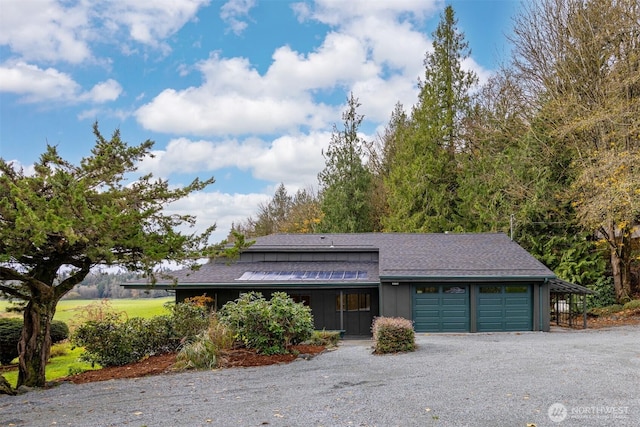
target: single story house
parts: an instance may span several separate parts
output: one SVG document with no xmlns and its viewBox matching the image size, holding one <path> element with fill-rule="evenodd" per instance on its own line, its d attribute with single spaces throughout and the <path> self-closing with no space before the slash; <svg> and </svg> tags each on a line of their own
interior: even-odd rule
<svg viewBox="0 0 640 427">
<path fill-rule="evenodd" d="M 347 336 L 368 336 L 375 316 L 401 317 L 413 320 L 416 332 L 548 331 L 550 327 L 550 280 L 555 278 L 554 273 L 506 235 L 498 233 L 456 234 L 357 233 L 353 234 L 278 234 L 260 237 L 233 262 L 223 259 L 205 264 L 197 271 L 183 270 L 172 273 L 178 282 L 160 281 L 154 287 L 175 291 L 177 301 L 204 294 L 213 298 L 218 309 L 244 292 L 259 291 L 268 298 L 272 292 L 285 291 L 295 300 L 311 306 L 316 329 L 343 330 Z M 141 288 L 149 285 L 143 283 L 127 283 L 122 286 Z"/>
</svg>

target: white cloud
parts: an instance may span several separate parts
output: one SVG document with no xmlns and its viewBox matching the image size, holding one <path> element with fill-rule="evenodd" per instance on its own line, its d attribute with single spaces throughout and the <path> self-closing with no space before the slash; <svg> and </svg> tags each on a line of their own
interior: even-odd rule
<svg viewBox="0 0 640 427">
<path fill-rule="evenodd" d="M 104 23 L 103 25 L 111 30 L 114 35 L 122 27 L 127 29 L 130 39 L 141 44 L 164 49 L 169 49 L 166 45 L 162 43 L 165 39 L 174 34 L 188 22 L 194 18 L 200 8 L 209 4 L 210 0 L 188 0 L 170 1 L 166 0 L 156 1 L 124 0 L 113 1 L 105 0 L 94 6 L 95 11 Z"/>
<path fill-rule="evenodd" d="M 138 166 L 138 171 L 142 173 L 152 173 L 156 176 L 166 177 L 173 173 L 190 173 L 213 172 L 224 168 L 233 167 L 242 170 L 250 170 L 253 177 L 272 182 L 284 182 L 293 188 L 299 188 L 317 184 L 317 173 L 325 166 L 321 151 L 328 145 L 331 135 L 323 132 L 296 136 L 289 135 L 280 137 L 269 143 L 256 138 L 248 138 L 240 142 L 234 139 L 214 142 L 204 140 L 192 141 L 186 138 L 179 138 L 170 141 L 165 150 L 155 150 L 152 157 L 145 158 Z"/>
<path fill-rule="evenodd" d="M 96 84 L 89 92 L 82 92 L 81 86 L 69 75 L 52 68 L 43 69 L 35 65 L 22 62 L 6 62 L 0 66 L 0 92 L 14 93 L 20 96 L 23 102 L 31 103 L 49 101 L 68 103 L 77 103 L 82 102 L 101 103 L 117 99 L 122 91 L 120 84 L 112 79 Z"/>
<path fill-rule="evenodd" d="M 127 0 L 66 1 L 62 0 L 10 0 L 2 2 L 2 13 L 0 13 L 0 45 L 8 45 L 12 54 L 23 60 L 53 62 L 61 61 L 76 64 L 88 61 L 97 61 L 93 56 L 92 47 L 96 42 L 112 44 L 124 42 L 123 51 L 136 51 L 125 44 L 130 41 L 167 52 L 169 48 L 164 41 L 195 17 L 200 8 L 209 4 L 210 0 L 183 0 L 171 1 L 167 0 L 153 1 Z"/>
<path fill-rule="evenodd" d="M 237 35 L 239 35 L 247 28 L 248 24 L 244 19 L 248 18 L 249 12 L 256 4 L 256 0 L 230 0 L 221 7 L 220 18 L 226 22 L 230 30 Z"/>
<path fill-rule="evenodd" d="M 321 151 L 327 147 L 331 137 L 330 132 L 319 132 L 308 135 L 288 135 L 280 137 L 273 141 L 269 149 L 254 157 L 249 161 L 255 177 L 277 183 L 283 182 L 287 184 L 288 188 L 301 188 L 317 184 L 317 175 L 324 167 L 324 159 Z"/>
<path fill-rule="evenodd" d="M 208 136 L 212 135 L 234 135 L 267 133 L 289 130 L 301 125 L 312 126 L 319 121 L 324 122 L 326 113 L 332 112 L 324 106 L 314 104 L 310 94 L 292 87 L 286 88 L 286 75 L 274 79 L 262 77 L 244 58 L 220 59 L 217 54 L 197 65 L 203 76 L 204 82 L 201 86 L 188 88 L 184 90 L 165 89 L 149 103 L 139 108 L 136 113 L 137 119 L 145 128 L 160 132 Z M 318 115 L 322 116 L 322 120 L 316 119 Z"/>
<path fill-rule="evenodd" d="M 368 58 L 366 49 L 357 38 L 339 33 L 329 33 L 317 51 L 304 55 L 296 52 L 285 46 L 276 50 L 273 55 L 273 62 L 263 77 L 245 58 L 221 58 L 217 53 L 197 65 L 203 76 L 203 84 L 182 90 L 166 89 L 136 112 L 137 119 L 146 128 L 154 131 L 208 136 L 215 135 L 234 135 L 281 132 L 296 129 L 302 126 L 313 128 L 328 128 L 339 116 L 339 112 L 313 99 L 315 92 L 343 87 L 347 90 L 357 81 L 372 78 L 379 74 L 380 68 Z"/>
<path fill-rule="evenodd" d="M 262 75 L 245 57 L 224 58 L 217 52 L 196 65 L 202 76 L 202 84 L 183 89 L 167 88 L 146 104 L 140 107 L 135 114 L 138 121 L 146 129 L 166 133 L 203 136 L 242 135 L 295 132 L 304 129 L 315 131 L 330 129 L 334 122 L 341 121 L 338 107 L 325 105 L 322 98 L 330 93 L 353 92 L 361 101 L 366 120 L 377 123 L 386 121 L 398 100 L 409 108 L 417 98 L 417 80 L 423 70 L 424 52 L 431 47 L 421 28 L 423 20 L 437 12 L 438 1 L 356 1 L 342 2 L 321 0 L 312 7 L 298 3 L 292 7 L 301 19 L 312 19 L 334 26 L 316 50 L 306 53 L 297 52 L 286 44 L 274 50 L 270 67 Z M 254 5 L 252 1 L 227 2 L 223 7 L 223 16 L 245 15 Z M 184 75 L 185 67 L 180 67 L 180 74 Z"/>
<path fill-rule="evenodd" d="M 76 64 L 91 58 L 91 52 L 87 42 L 86 35 L 89 30 L 89 11 L 85 2 L 80 2 L 74 5 L 68 6 L 63 2 L 52 0 L 22 1 L 16 0 L 2 1 L 2 13 L 0 13 L 0 45 L 8 45 L 13 53 L 26 60 L 55 61 L 64 61 Z"/>
<path fill-rule="evenodd" d="M 16 63 L 6 63 L 0 66 L 0 91 L 17 94 L 23 96 L 22 100 L 26 102 L 35 102 L 53 99 L 69 99 L 80 90 L 80 86 L 69 75 L 52 68 L 42 69 L 35 65 L 28 64 L 24 62 L 18 62 Z"/>
<path fill-rule="evenodd" d="M 122 92 L 122 88 L 119 83 L 112 79 L 105 80 L 107 81 L 96 84 L 91 90 L 80 97 L 83 100 L 87 100 L 96 103 L 102 103 L 115 100 L 119 97 Z"/>
<path fill-rule="evenodd" d="M 173 203 L 165 209 L 165 214 L 187 214 L 196 216 L 197 222 L 194 228 L 181 231 L 186 232 L 202 232 L 211 225 L 216 224 L 216 230 L 212 236 L 212 242 L 220 242 L 226 238 L 232 224 L 255 214 L 259 204 L 268 202 L 273 195 L 256 193 L 246 194 L 232 194 L 217 192 L 204 192 L 192 193 L 187 197 Z"/>
</svg>

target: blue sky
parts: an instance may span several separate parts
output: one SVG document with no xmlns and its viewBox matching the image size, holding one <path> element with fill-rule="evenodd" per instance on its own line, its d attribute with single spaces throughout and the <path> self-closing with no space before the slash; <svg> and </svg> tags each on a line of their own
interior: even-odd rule
<svg viewBox="0 0 640 427">
<path fill-rule="evenodd" d="M 354 0 L 350 1 L 208 0 L 1 0 L 0 13 L 0 157 L 28 170 L 48 144 L 56 145 L 64 158 L 77 163 L 93 147 L 92 123 L 97 120 L 105 137 L 119 127 L 123 139 L 131 144 L 154 139 L 155 157 L 139 164 L 139 171 L 168 179 L 173 186 L 187 183 L 194 177 L 215 177 L 217 182 L 202 192 L 169 206 L 169 211 L 194 213 L 198 218 L 198 228 L 217 223 L 216 241 L 225 237 L 233 221 L 240 221 L 256 212 L 258 204 L 269 200 L 280 181 L 292 193 L 302 187 L 317 187 L 317 174 L 325 165 L 320 151 L 328 145 L 333 125 L 340 125 L 347 96 L 351 91 L 360 101 L 365 120 L 361 129 L 365 138 L 372 141 L 387 122 L 395 104 L 400 101 L 408 111 L 417 99 L 416 81 L 423 73 L 423 60 L 445 4 L 451 4 L 473 52 L 465 66 L 475 71 L 483 82 L 508 58 L 511 18 L 521 7 L 518 0 Z"/>
</svg>

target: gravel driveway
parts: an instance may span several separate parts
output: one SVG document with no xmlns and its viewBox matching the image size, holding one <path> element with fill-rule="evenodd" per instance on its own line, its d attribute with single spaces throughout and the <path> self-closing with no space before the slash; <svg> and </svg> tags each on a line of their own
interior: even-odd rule
<svg viewBox="0 0 640 427">
<path fill-rule="evenodd" d="M 307 360 L 299 360 L 287 365 L 181 373 L 130 380 L 117 380 L 79 385 L 65 384 L 50 390 L 35 391 L 19 396 L 0 396 L 0 426 L 262 426 L 576 426 L 640 426 L 640 326 L 626 326 L 604 330 L 460 334 L 417 334 L 418 349 L 415 353 L 381 356 L 372 355 L 369 341 L 346 341 L 338 349 Z"/>
</svg>

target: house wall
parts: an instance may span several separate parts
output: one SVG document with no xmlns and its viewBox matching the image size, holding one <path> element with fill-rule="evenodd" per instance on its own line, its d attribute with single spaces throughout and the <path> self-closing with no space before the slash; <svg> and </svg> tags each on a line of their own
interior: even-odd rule
<svg viewBox="0 0 640 427">
<path fill-rule="evenodd" d="M 538 309 L 539 315 L 539 331 L 550 332 L 550 288 L 548 283 L 544 283 L 539 286 L 538 294 L 539 298 L 539 305 Z"/>
<path fill-rule="evenodd" d="M 414 282 L 399 282 L 398 285 L 392 285 L 391 282 L 383 282 L 380 286 L 380 315 L 388 317 L 401 317 L 413 320 L 413 304 L 412 295 Z M 531 286 L 532 303 L 531 310 L 532 319 L 531 330 L 536 331 L 550 331 L 549 294 L 549 285 L 543 282 L 527 283 L 525 281 L 524 285 Z M 477 298 L 478 286 L 486 283 L 467 283 L 469 291 L 469 332 L 475 332 L 478 330 L 477 321 L 478 313 Z M 501 287 L 509 283 L 500 282 Z M 519 282 L 514 282 L 514 284 L 519 284 Z"/>
<path fill-rule="evenodd" d="M 314 318 L 314 329 L 321 330 L 344 330 L 346 336 L 367 336 L 371 334 L 370 328 L 374 317 L 378 316 L 380 309 L 378 288 L 345 288 L 343 289 L 255 289 L 269 299 L 273 292 L 284 291 L 295 300 L 309 304 Z M 220 309 L 225 303 L 236 300 L 241 293 L 249 292 L 251 289 L 194 289 L 186 290 L 176 289 L 176 301 L 181 302 L 190 297 L 199 296 L 204 293 L 215 299 L 215 308 Z M 346 302 L 348 295 L 362 295 L 369 303 L 367 309 L 363 307 L 359 310 L 347 310 L 340 312 L 338 303 L 341 293 Z"/>
<path fill-rule="evenodd" d="M 412 319 L 412 288 L 410 283 L 403 282 L 393 286 L 392 282 L 383 282 L 380 286 L 380 298 L 381 302 L 380 315 L 387 317 L 400 317 L 408 319 Z"/>
</svg>

